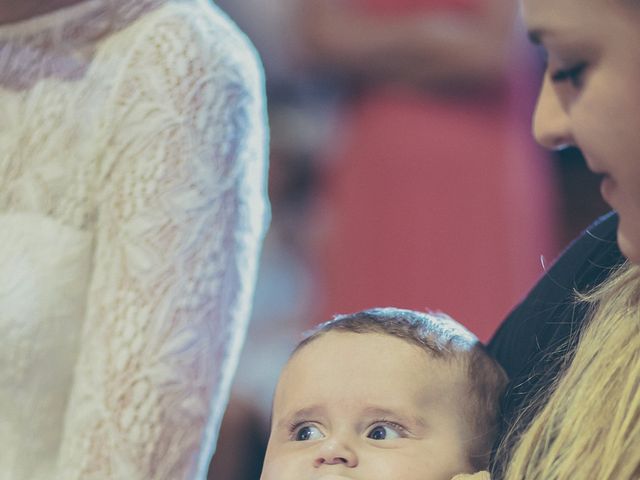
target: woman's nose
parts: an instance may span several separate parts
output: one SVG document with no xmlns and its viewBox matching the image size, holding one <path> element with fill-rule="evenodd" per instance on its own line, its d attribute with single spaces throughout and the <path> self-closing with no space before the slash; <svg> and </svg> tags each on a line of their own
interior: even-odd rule
<svg viewBox="0 0 640 480">
<path fill-rule="evenodd" d="M 533 126 L 533 130 L 534 136 L 537 142 L 544 147 L 551 150 L 561 150 L 574 144 L 574 141 L 571 133 L 569 116 L 567 114 L 566 108 L 554 87 L 548 74 L 546 74 L 543 83 L 537 102 L 534 115 Z"/>
<path fill-rule="evenodd" d="M 314 467 L 318 468 L 323 465 L 343 465 L 350 468 L 356 467 L 358 464 L 358 458 L 354 449 L 344 440 L 336 438 L 330 438 L 321 442 L 318 448 L 314 462 Z"/>
</svg>

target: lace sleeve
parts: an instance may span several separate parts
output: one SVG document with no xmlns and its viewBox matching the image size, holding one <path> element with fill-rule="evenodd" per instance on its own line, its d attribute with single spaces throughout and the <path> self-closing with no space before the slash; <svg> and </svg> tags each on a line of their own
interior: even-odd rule
<svg viewBox="0 0 640 480">
<path fill-rule="evenodd" d="M 238 34 L 221 21 L 217 27 L 211 18 L 195 18 L 186 14 L 169 16 L 150 26 L 134 45 L 130 45 L 126 67 L 116 85 L 108 122 L 113 131 L 98 181 L 98 214 L 94 264 L 78 363 L 66 416 L 57 477 L 61 480 L 91 479 L 170 480 L 204 478 L 242 343 L 252 297 L 257 259 L 268 213 L 265 191 L 266 157 L 262 77 L 253 54 Z"/>
</svg>

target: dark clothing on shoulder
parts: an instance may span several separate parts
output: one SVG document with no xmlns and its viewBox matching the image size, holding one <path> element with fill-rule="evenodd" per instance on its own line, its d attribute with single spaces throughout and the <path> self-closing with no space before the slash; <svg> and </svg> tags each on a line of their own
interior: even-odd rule
<svg viewBox="0 0 640 480">
<path fill-rule="evenodd" d="M 599 219 L 568 247 L 526 297 L 508 316 L 489 343 L 488 348 L 508 374 L 510 381 L 502 406 L 503 423 L 499 441 L 511 428 L 517 418 L 516 432 L 521 432 L 527 428 L 534 414 L 545 402 L 544 396 L 563 365 L 563 352 L 571 351 L 587 317 L 587 307 L 575 301 L 575 291 L 586 292 L 604 281 L 625 260 L 618 247 L 616 237 L 618 218 L 614 212 Z M 513 446 L 511 436 L 501 451 L 494 460 L 493 480 L 501 477 L 501 466 Z M 528 410 L 533 403 L 534 409 Z"/>
</svg>

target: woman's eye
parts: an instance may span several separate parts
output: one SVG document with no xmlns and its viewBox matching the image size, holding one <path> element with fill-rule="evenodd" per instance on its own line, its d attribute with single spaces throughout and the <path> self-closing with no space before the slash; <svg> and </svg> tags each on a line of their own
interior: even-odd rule
<svg viewBox="0 0 640 480">
<path fill-rule="evenodd" d="M 402 429 L 400 426 L 392 425 L 376 425 L 367 433 L 367 437 L 376 440 L 387 440 L 399 438 L 401 437 Z"/>
<path fill-rule="evenodd" d="M 551 80 L 555 83 L 561 83 L 567 81 L 574 87 L 578 88 L 582 86 L 583 80 L 583 75 L 586 69 L 587 65 L 586 63 L 579 63 L 573 67 L 566 69 L 562 69 L 558 70 L 551 75 Z"/>
<path fill-rule="evenodd" d="M 324 436 L 317 426 L 311 425 L 307 425 L 300 427 L 294 431 L 294 441 L 302 441 L 315 440 L 323 437 Z"/>
</svg>

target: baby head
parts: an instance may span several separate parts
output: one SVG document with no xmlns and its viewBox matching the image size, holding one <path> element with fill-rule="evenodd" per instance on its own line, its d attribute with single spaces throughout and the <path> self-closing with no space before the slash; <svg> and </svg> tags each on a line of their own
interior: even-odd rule
<svg viewBox="0 0 640 480">
<path fill-rule="evenodd" d="M 339 316 L 315 329 L 298 345 L 282 372 L 274 398 L 271 432 L 261 480 L 448 480 L 456 474 L 474 472 L 486 468 L 496 429 L 499 398 L 506 384 L 506 375 L 473 335 L 458 323 L 441 314 L 428 314 L 385 307 Z"/>
</svg>

